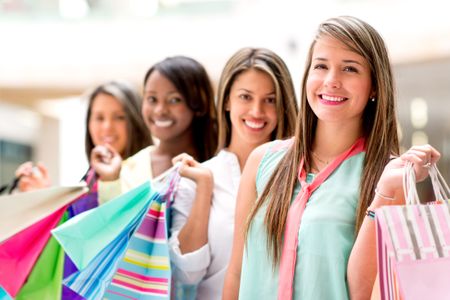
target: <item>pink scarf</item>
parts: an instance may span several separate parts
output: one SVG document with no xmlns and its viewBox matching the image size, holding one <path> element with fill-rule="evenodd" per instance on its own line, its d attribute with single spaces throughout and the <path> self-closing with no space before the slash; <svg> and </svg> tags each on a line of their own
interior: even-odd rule
<svg viewBox="0 0 450 300">
<path fill-rule="evenodd" d="M 364 149 L 364 138 L 359 138 L 349 149 L 340 155 L 318 174 L 310 184 L 306 182 L 306 173 L 303 167 L 303 158 L 299 166 L 298 179 L 301 185 L 301 189 L 289 209 L 287 218 L 282 251 L 281 256 L 279 272 L 278 297 L 279 300 L 292 300 L 293 289 L 298 241 L 298 234 L 303 213 L 307 202 L 311 195 L 329 176 L 344 160 L 363 151 Z"/>
</svg>

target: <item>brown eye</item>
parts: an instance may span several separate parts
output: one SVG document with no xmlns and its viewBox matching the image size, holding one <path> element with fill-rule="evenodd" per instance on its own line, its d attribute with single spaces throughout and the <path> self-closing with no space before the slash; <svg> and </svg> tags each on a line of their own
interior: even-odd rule
<svg viewBox="0 0 450 300">
<path fill-rule="evenodd" d="M 268 97 L 270 98 L 266 98 L 266 103 L 275 104 L 276 100 L 275 97 Z"/>
<path fill-rule="evenodd" d="M 157 101 L 156 97 L 152 96 L 147 96 L 149 97 L 145 97 L 147 98 L 145 99 L 147 103 L 152 104 L 156 103 Z"/>
<path fill-rule="evenodd" d="M 170 104 L 176 104 L 182 102 L 182 99 L 178 97 L 174 97 L 170 98 L 167 102 Z"/>
<path fill-rule="evenodd" d="M 325 64 L 315 64 L 317 65 L 313 65 L 312 68 L 314 70 L 328 69 L 327 68 Z"/>
<path fill-rule="evenodd" d="M 344 71 L 349 72 L 358 73 L 358 72 L 357 68 L 356 68 L 352 66 L 346 66 L 344 69 Z"/>
<path fill-rule="evenodd" d="M 251 99 L 251 96 L 248 94 L 243 94 L 239 95 L 239 98 L 243 100 L 247 101 Z"/>
</svg>

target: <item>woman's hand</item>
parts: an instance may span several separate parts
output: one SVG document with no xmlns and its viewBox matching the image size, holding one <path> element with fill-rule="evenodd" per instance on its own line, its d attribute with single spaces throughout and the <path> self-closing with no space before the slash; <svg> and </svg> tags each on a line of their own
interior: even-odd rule
<svg viewBox="0 0 450 300">
<path fill-rule="evenodd" d="M 180 166 L 179 171 L 180 176 L 188 178 L 199 184 L 202 183 L 211 185 L 211 191 L 212 193 L 213 177 L 212 172 L 208 169 L 204 167 L 191 156 L 186 153 L 182 153 L 172 159 L 172 163 L 175 164 L 181 162 Z"/>
<path fill-rule="evenodd" d="M 107 144 L 96 146 L 91 152 L 91 160 L 90 162 L 91 166 L 99 176 L 99 179 L 103 181 L 113 181 L 118 179 L 120 175 L 122 160 L 120 154 L 111 146 Z"/>
<path fill-rule="evenodd" d="M 47 168 L 41 163 L 39 163 L 35 166 L 33 166 L 32 162 L 26 162 L 19 166 L 15 173 L 16 177 L 19 178 L 18 190 L 22 192 L 30 191 L 43 188 L 47 188 L 51 185 L 51 181 L 49 177 Z"/>
<path fill-rule="evenodd" d="M 387 164 L 381 176 L 377 186 L 377 191 L 381 194 L 388 197 L 394 197 L 396 190 L 403 188 L 403 174 L 405 165 L 408 161 L 413 163 L 415 173 L 417 182 L 423 181 L 428 176 L 429 166 L 438 161 L 440 157 L 440 153 L 430 145 L 424 145 L 420 146 L 414 146 L 399 157 L 392 160 Z"/>
</svg>

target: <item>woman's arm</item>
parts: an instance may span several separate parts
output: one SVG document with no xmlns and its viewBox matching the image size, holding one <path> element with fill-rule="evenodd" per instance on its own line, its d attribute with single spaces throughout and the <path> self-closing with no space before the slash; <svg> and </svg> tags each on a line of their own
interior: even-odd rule
<svg viewBox="0 0 450 300">
<path fill-rule="evenodd" d="M 244 250 L 245 238 L 245 226 L 249 215 L 257 198 L 256 187 L 256 175 L 259 164 L 268 146 L 264 145 L 255 149 L 250 155 L 245 165 L 240 182 L 237 198 L 235 217 L 235 224 L 233 244 L 231 259 L 227 271 L 223 291 L 223 300 L 238 299 L 239 292 L 242 258 Z"/>
<path fill-rule="evenodd" d="M 191 210 L 185 224 L 178 233 L 179 247 L 182 254 L 193 252 L 208 243 L 208 229 L 209 219 L 214 183 L 212 172 L 208 169 L 203 167 L 189 155 L 185 154 L 182 154 L 174 158 L 174 163 L 180 161 L 181 161 L 180 172 L 179 170 L 181 176 L 191 179 L 196 183 L 196 189 L 195 196 Z"/>
<path fill-rule="evenodd" d="M 172 213 L 171 236 L 169 242 L 171 260 L 174 266 L 174 276 L 183 283 L 188 284 L 196 284 L 200 282 L 205 275 L 211 260 L 211 255 L 208 243 L 208 227 L 214 182 L 212 172 L 208 169 L 202 166 L 190 156 L 186 154 L 181 154 L 173 159 L 173 163 L 182 162 L 179 171 L 182 178 L 178 186 L 174 204 L 172 207 Z"/>
<path fill-rule="evenodd" d="M 180 248 L 179 234 L 188 221 L 195 202 L 197 185 L 191 180 L 186 178 L 182 178 L 179 183 L 172 208 L 171 236 L 169 241 L 170 257 L 174 267 L 173 271 L 176 278 L 183 283 L 188 284 L 195 284 L 199 283 L 206 273 L 206 272 L 211 260 L 211 256 L 210 249 L 205 235 L 206 242 L 201 241 L 198 243 L 199 247 L 189 252 L 183 251 Z"/>
<path fill-rule="evenodd" d="M 432 147 L 428 145 L 423 146 L 414 146 L 400 157 L 390 161 L 386 166 L 377 185 L 377 194 L 368 209 L 372 211 L 384 205 L 398 205 L 404 203 L 403 190 L 403 175 L 405 163 L 409 161 L 413 163 L 417 181 L 423 181 L 428 175 L 427 163 L 435 163 L 439 160 L 440 154 Z M 374 283 L 377 273 L 377 264 L 375 221 L 367 216 L 361 227 L 349 258 L 347 273 L 350 297 L 352 299 L 369 299 L 374 287 Z M 387 200 L 392 197 L 395 200 Z"/>
</svg>

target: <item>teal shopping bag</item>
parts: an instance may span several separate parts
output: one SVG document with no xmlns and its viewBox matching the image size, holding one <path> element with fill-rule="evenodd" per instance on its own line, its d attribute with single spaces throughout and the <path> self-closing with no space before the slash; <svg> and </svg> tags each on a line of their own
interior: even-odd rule
<svg viewBox="0 0 450 300">
<path fill-rule="evenodd" d="M 85 212 L 69 220 L 52 231 L 53 235 L 63 247 L 66 253 L 72 260 L 79 270 L 84 269 L 95 257 L 99 253 L 118 237 L 135 217 L 148 205 L 148 201 L 152 196 L 156 192 L 152 189 L 150 184 L 147 182 L 140 186 L 126 193 L 121 195 L 99 207 Z"/>
<path fill-rule="evenodd" d="M 118 263 L 124 254 L 131 236 L 142 219 L 145 213 L 145 208 L 132 218 L 121 233 L 108 245 L 94 257 L 85 268 L 79 270 L 71 275 L 63 281 L 63 284 L 82 297 L 91 300 L 102 299 L 106 288 L 111 280 Z"/>
</svg>

